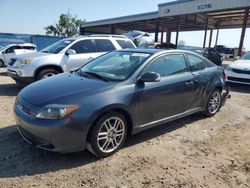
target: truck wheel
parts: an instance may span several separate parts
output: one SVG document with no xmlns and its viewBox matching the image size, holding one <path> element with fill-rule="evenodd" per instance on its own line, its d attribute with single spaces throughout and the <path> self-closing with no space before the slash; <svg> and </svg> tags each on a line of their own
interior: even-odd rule
<svg viewBox="0 0 250 188">
<path fill-rule="evenodd" d="M 37 75 L 36 80 L 40 80 L 45 79 L 49 77 L 53 76 L 60 73 L 59 72 L 59 71 L 55 69 L 51 68 L 46 68 L 48 69 L 44 69 L 40 71 L 39 72 Z"/>
</svg>

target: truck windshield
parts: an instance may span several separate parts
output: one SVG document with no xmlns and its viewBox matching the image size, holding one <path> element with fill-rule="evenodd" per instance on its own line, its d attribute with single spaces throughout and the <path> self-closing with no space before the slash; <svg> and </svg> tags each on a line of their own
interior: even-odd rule
<svg viewBox="0 0 250 188">
<path fill-rule="evenodd" d="M 67 46 L 73 42 L 75 40 L 73 39 L 65 39 L 61 40 L 47 47 L 40 51 L 46 53 L 51 53 L 56 54 L 60 52 L 62 50 Z"/>
</svg>

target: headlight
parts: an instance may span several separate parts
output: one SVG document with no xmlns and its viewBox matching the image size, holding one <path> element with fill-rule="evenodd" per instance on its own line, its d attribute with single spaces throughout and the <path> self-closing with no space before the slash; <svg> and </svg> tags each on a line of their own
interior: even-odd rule
<svg viewBox="0 0 250 188">
<path fill-rule="evenodd" d="M 28 59 L 20 59 L 16 60 L 14 64 L 13 65 L 14 68 L 17 68 L 28 65 L 32 63 L 32 59 L 30 58 L 26 58 Z"/>
<path fill-rule="evenodd" d="M 28 59 L 24 59 L 20 60 L 20 65 L 24 65 L 31 64 L 32 60 L 31 58 L 26 58 Z"/>
<path fill-rule="evenodd" d="M 64 105 L 56 104 L 53 104 L 45 106 L 44 107 L 40 109 L 40 111 L 36 114 L 36 118 L 43 119 L 62 119 L 76 111 L 80 106 L 78 105 Z"/>
</svg>

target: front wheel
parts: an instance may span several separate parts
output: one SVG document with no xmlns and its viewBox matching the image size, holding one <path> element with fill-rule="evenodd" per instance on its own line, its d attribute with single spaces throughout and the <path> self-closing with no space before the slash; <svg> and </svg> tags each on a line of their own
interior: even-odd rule
<svg viewBox="0 0 250 188">
<path fill-rule="evenodd" d="M 59 72 L 59 71 L 55 69 L 51 68 L 46 68 L 48 69 L 44 69 L 39 72 L 36 78 L 36 80 L 46 79 L 47 78 L 53 76 L 60 73 Z"/>
<path fill-rule="evenodd" d="M 127 124 L 125 119 L 123 115 L 119 113 L 112 112 L 105 115 L 96 123 L 90 133 L 89 139 L 88 142 L 89 142 L 87 147 L 89 151 L 99 157 L 106 157 L 111 155 L 120 149 L 124 142 L 127 134 Z"/>
<path fill-rule="evenodd" d="M 209 97 L 208 101 L 207 102 L 205 112 L 204 110 L 203 114 L 209 117 L 213 116 L 214 115 L 217 113 L 221 106 L 221 94 L 220 90 L 217 89 L 212 92 L 212 93 Z"/>
</svg>

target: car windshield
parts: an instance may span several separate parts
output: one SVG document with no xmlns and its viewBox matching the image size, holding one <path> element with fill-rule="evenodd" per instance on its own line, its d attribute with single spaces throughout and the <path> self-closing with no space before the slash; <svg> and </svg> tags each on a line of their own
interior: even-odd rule
<svg viewBox="0 0 250 188">
<path fill-rule="evenodd" d="M 241 58 L 241 59 L 246 60 L 250 60 L 250 52 L 248 52 L 244 54 Z"/>
<path fill-rule="evenodd" d="M 42 50 L 41 51 L 41 52 L 48 53 L 54 53 L 54 54 L 58 53 L 63 49 L 74 41 L 74 39 L 64 39 L 62 40 L 61 40 L 47 47 Z"/>
<path fill-rule="evenodd" d="M 152 54 L 146 53 L 137 52 L 125 51 L 114 51 L 116 52 L 111 52 L 100 57 L 92 61 L 84 66 L 78 71 L 80 74 L 87 73 L 98 75 L 107 80 L 116 81 L 122 81 L 126 79 Z"/>
</svg>

